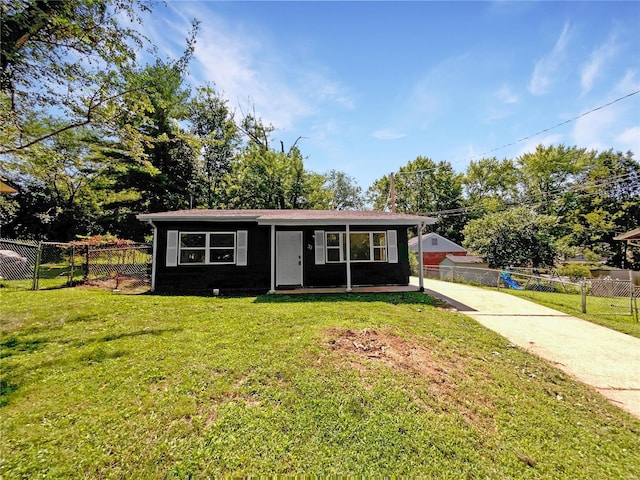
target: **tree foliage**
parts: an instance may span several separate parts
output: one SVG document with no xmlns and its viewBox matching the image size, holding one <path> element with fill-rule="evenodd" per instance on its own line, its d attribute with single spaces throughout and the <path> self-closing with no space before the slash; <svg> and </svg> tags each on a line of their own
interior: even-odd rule
<svg viewBox="0 0 640 480">
<path fill-rule="evenodd" d="M 147 1 L 109 0 L 18 0 L 1 3 L 2 22 L 0 48 L 0 121 L 2 125 L 0 153 L 9 153 L 25 149 L 60 132 L 95 123 L 107 123 L 111 113 L 110 100 L 122 94 L 123 74 L 135 66 L 137 50 L 143 46 L 144 38 L 133 29 L 118 21 L 119 16 L 124 15 L 132 22 L 139 22 L 139 11 L 150 9 Z M 63 120 L 43 131 L 36 119 L 48 113 L 54 107 Z"/>
<path fill-rule="evenodd" d="M 426 157 L 419 156 L 414 160 L 409 162 L 394 175 L 395 205 L 396 211 L 405 213 L 430 214 L 438 217 L 434 231 L 455 241 L 462 241 L 461 231 L 466 219 L 458 211 L 463 207 L 462 186 L 462 175 L 455 172 L 449 162 L 441 162 L 437 163 Z M 369 200 L 373 205 L 374 209 L 383 209 L 389 206 L 391 186 L 391 176 L 384 176 L 374 182 L 367 192 Z M 440 211 L 455 211 L 456 215 L 436 215 Z"/>
<path fill-rule="evenodd" d="M 464 246 L 485 259 L 491 268 L 515 265 L 531 265 L 535 267 L 553 265 L 555 261 L 554 230 L 557 224 L 557 219 L 553 216 L 537 214 L 527 207 L 516 207 L 505 211 L 488 214 L 480 219 L 472 220 L 464 227 Z"/>
<path fill-rule="evenodd" d="M 329 208 L 337 210 L 360 210 L 364 208 L 365 200 L 362 190 L 355 179 L 343 172 L 333 169 L 325 174 L 325 187 L 328 191 L 330 195 Z"/>
</svg>

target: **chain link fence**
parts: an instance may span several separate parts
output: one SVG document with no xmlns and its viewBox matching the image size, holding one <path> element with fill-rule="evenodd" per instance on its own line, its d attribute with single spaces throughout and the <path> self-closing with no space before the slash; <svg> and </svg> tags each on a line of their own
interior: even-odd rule
<svg viewBox="0 0 640 480">
<path fill-rule="evenodd" d="M 94 247 L 88 246 L 84 252 L 86 267 L 86 284 L 114 290 L 135 290 L 148 289 L 150 285 L 150 272 L 152 260 L 152 248 L 146 244 L 131 244 L 126 246 L 111 246 L 105 245 Z"/>
<path fill-rule="evenodd" d="M 6 239 L 0 239 L 0 280 L 3 285 L 10 285 L 15 288 L 21 288 L 38 290 L 68 287 L 78 285 L 86 285 L 113 290 L 135 291 L 139 292 L 149 289 L 152 258 L 152 247 L 147 244 L 138 244 L 131 242 L 121 242 L 117 244 L 103 244 L 95 245 L 79 242 L 66 243 L 25 241 Z"/>
<path fill-rule="evenodd" d="M 27 285 L 33 278 L 38 254 L 38 242 L 7 239 L 0 239 L 0 280 L 5 281 L 20 282 Z"/>
<path fill-rule="evenodd" d="M 471 267 L 446 266 L 434 267 L 423 267 L 423 277 L 497 288 L 506 288 L 520 291 L 521 295 L 536 300 L 544 300 L 545 303 L 558 305 L 577 312 L 608 316 L 631 316 L 638 322 L 638 300 L 640 296 L 640 286 L 634 284 L 632 280 L 604 279 L 585 279 L 576 281 L 560 276 L 553 270 L 521 269 L 501 270 Z"/>
</svg>

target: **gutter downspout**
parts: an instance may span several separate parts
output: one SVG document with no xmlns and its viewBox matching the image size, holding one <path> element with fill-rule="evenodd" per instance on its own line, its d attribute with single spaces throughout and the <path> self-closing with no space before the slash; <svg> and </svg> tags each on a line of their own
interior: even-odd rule
<svg viewBox="0 0 640 480">
<path fill-rule="evenodd" d="M 346 292 L 352 292 L 351 275 L 351 262 L 350 258 L 351 254 L 350 239 L 350 225 L 346 223 L 346 256 L 347 254 L 346 263 L 346 269 L 347 283 Z"/>
<path fill-rule="evenodd" d="M 148 222 L 153 228 L 153 237 L 152 256 L 152 260 L 151 283 L 151 287 L 150 291 L 153 292 L 155 291 L 156 277 L 157 253 L 157 226 L 153 222 L 153 220 L 148 220 Z"/>
<path fill-rule="evenodd" d="M 418 227 L 418 233 L 419 255 L 418 263 L 419 265 L 419 291 L 424 293 L 424 276 L 423 255 L 422 234 L 422 230 L 424 227 L 424 223 L 420 223 L 417 227 Z"/>
<path fill-rule="evenodd" d="M 271 270 L 270 274 L 271 278 L 270 289 L 268 294 L 275 294 L 275 271 L 276 261 L 275 257 L 276 253 L 276 235 L 275 226 L 276 225 L 272 224 L 270 234 L 271 239 L 270 244 L 271 242 L 270 249 L 270 265 Z"/>
</svg>

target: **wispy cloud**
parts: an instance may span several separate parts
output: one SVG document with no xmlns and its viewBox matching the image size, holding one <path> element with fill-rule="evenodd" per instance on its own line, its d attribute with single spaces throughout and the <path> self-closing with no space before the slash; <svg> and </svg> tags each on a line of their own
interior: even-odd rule
<svg viewBox="0 0 640 480">
<path fill-rule="evenodd" d="M 632 127 L 624 131 L 616 137 L 616 148 L 624 152 L 629 151 L 629 150 L 637 154 L 640 152 L 640 125 L 638 126 Z"/>
<path fill-rule="evenodd" d="M 371 133 L 371 136 L 377 139 L 382 140 L 394 140 L 406 137 L 406 134 L 396 131 L 392 129 L 381 129 Z"/>
<path fill-rule="evenodd" d="M 581 82 L 583 93 L 589 92 L 592 88 L 596 78 L 600 76 L 604 67 L 607 65 L 608 61 L 614 57 L 618 50 L 615 39 L 615 35 L 611 35 L 608 40 L 593 51 L 588 60 L 583 66 L 581 72 Z"/>
<path fill-rule="evenodd" d="M 176 38 L 175 32 L 182 32 L 185 39 L 192 18 L 206 16 L 206 22 L 201 23 L 190 70 L 195 84 L 213 83 L 234 108 L 239 109 L 255 108 L 256 114 L 279 129 L 293 129 L 299 119 L 311 117 L 327 104 L 346 109 L 352 109 L 355 103 L 347 88 L 321 65 L 314 64 L 311 57 L 299 58 L 289 49 L 279 48 L 270 32 L 252 25 L 245 25 L 240 20 L 232 22 L 216 13 L 208 2 L 196 3 L 169 2 L 168 6 L 173 14 L 163 27 L 154 26 L 146 32 L 162 50 L 176 49 L 175 45 L 166 44 L 162 29 L 173 32 L 172 38 Z M 184 45 L 176 47 L 184 49 Z"/>
<path fill-rule="evenodd" d="M 551 52 L 542 58 L 536 63 L 529 87 L 529 91 L 534 95 L 543 95 L 549 92 L 552 84 L 562 64 L 570 38 L 570 27 L 569 23 L 565 23 L 564 27 Z"/>
<path fill-rule="evenodd" d="M 512 89 L 505 83 L 500 89 L 494 92 L 493 96 L 499 101 L 503 103 L 510 104 L 514 104 L 518 103 L 520 99 L 518 95 L 512 91 Z"/>
<path fill-rule="evenodd" d="M 616 86 L 616 91 L 620 93 L 627 94 L 635 91 L 640 90 L 640 80 L 637 76 L 637 70 L 628 69 L 624 76 L 618 83 Z"/>
<path fill-rule="evenodd" d="M 614 131 L 617 118 L 621 115 L 623 109 L 618 106 L 613 106 L 582 117 L 576 120 L 572 133 L 573 140 L 575 144 L 588 149 L 601 150 L 613 147 L 610 143 L 611 139 L 611 132 Z"/>
<path fill-rule="evenodd" d="M 560 134 L 554 134 L 543 137 L 538 137 L 532 138 L 523 143 L 520 147 L 515 157 L 519 157 L 527 153 L 531 153 L 535 152 L 537 146 L 542 145 L 547 146 L 560 144 L 563 140 L 563 136 Z"/>
</svg>

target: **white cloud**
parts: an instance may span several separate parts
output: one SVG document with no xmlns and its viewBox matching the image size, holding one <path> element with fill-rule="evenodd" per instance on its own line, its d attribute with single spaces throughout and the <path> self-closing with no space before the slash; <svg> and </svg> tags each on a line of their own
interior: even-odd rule
<svg viewBox="0 0 640 480">
<path fill-rule="evenodd" d="M 623 152 L 630 150 L 635 154 L 637 159 L 640 154 L 640 125 L 638 125 L 627 129 L 620 134 L 616 138 L 616 144 L 615 148 Z"/>
<path fill-rule="evenodd" d="M 406 134 L 398 132 L 392 129 L 384 129 L 375 131 L 370 135 L 373 137 L 380 140 L 394 140 L 406 137 Z"/>
<path fill-rule="evenodd" d="M 573 142 L 577 145 L 583 148 L 598 150 L 605 150 L 613 146 L 611 144 L 612 137 L 611 133 L 616 127 L 616 122 L 622 114 L 621 108 L 614 106 L 606 108 L 582 117 L 576 120 L 572 133 Z"/>
<path fill-rule="evenodd" d="M 159 44 L 161 52 L 173 50 L 174 57 L 181 55 L 185 45 L 168 44 L 166 38 L 185 38 L 190 27 L 191 17 L 206 18 L 201 24 L 190 69 L 194 84 L 214 83 L 216 87 L 229 102 L 230 107 L 245 111 L 249 108 L 255 108 L 256 113 L 266 124 L 272 124 L 278 129 L 292 129 L 301 118 L 309 118 L 327 105 L 333 105 L 345 109 L 352 109 L 355 103 L 347 89 L 320 65 L 314 65 L 311 57 L 298 57 L 288 49 L 278 46 L 269 32 L 254 24 L 246 25 L 239 21 L 232 22 L 216 13 L 208 2 L 199 3 L 169 2 L 168 6 L 171 12 L 164 24 L 150 21 L 144 30 L 154 43 Z"/>
<path fill-rule="evenodd" d="M 527 153 L 531 153 L 535 152 L 537 146 L 540 145 L 547 146 L 560 144 L 563 140 L 563 136 L 560 134 L 553 134 L 540 138 L 536 137 L 529 139 L 521 145 L 517 153 L 514 158 L 519 157 Z"/>
<path fill-rule="evenodd" d="M 618 50 L 615 40 L 615 35 L 611 35 L 607 41 L 592 52 L 587 63 L 582 67 L 581 76 L 581 84 L 583 89 L 583 93 L 589 92 L 592 88 L 596 78 L 600 75 L 607 62 L 615 56 Z"/>
<path fill-rule="evenodd" d="M 624 76 L 618 83 L 616 86 L 616 91 L 624 94 L 628 94 L 638 90 L 640 90 L 640 79 L 637 78 L 637 71 L 628 69 Z"/>
<path fill-rule="evenodd" d="M 564 27 L 551 52 L 536 63 L 532 77 L 530 81 L 529 90 L 533 95 L 543 95 L 549 92 L 551 86 L 562 64 L 568 44 L 570 35 L 570 28 L 569 23 L 565 23 Z"/>
<path fill-rule="evenodd" d="M 518 103 L 520 99 L 518 95 L 512 91 L 510 87 L 505 83 L 500 89 L 494 92 L 493 96 L 499 101 L 503 103 L 510 104 L 514 104 Z"/>
</svg>

